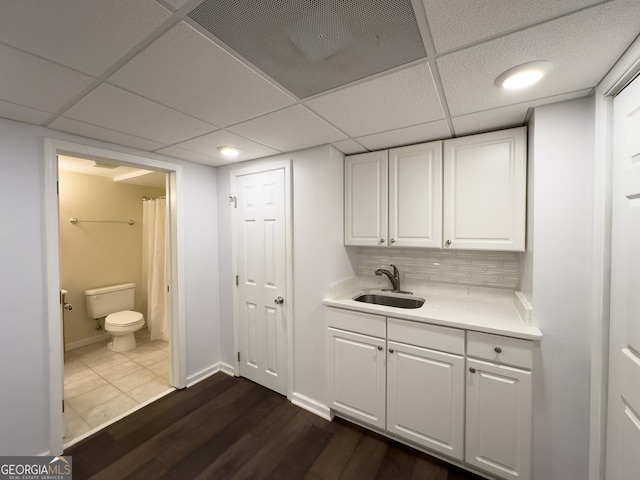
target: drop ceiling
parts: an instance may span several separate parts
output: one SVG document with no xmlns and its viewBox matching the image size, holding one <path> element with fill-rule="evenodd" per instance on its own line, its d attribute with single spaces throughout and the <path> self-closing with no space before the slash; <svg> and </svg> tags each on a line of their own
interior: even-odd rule
<svg viewBox="0 0 640 480">
<path fill-rule="evenodd" d="M 60 0 L 55 2 L 0 0 L 0 117 L 209 165 L 227 164 L 218 151 L 220 145 L 238 146 L 242 161 L 329 143 L 347 154 L 464 135 L 525 124 L 531 107 L 587 96 L 640 34 L 640 0 L 549 0 L 354 0 L 349 2 L 322 0 L 109 0 Z M 501 91 L 493 84 L 497 76 L 514 65 L 541 60 L 552 62 L 553 70 L 536 86 L 516 92 Z"/>
</svg>

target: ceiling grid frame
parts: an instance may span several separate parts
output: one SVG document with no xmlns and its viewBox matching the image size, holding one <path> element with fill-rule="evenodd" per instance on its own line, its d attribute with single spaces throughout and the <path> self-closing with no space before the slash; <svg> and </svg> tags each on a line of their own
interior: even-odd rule
<svg viewBox="0 0 640 480">
<path fill-rule="evenodd" d="M 230 163 L 219 155 L 214 143 L 228 137 L 246 146 L 246 152 L 237 158 L 241 161 L 270 155 L 284 145 L 250 126 L 279 122 L 273 133 L 289 132 L 296 140 L 285 145 L 307 148 L 329 142 L 347 154 L 476 133 L 526 124 L 532 107 L 589 95 L 640 32 L 640 4 L 635 0 L 568 0 L 561 4 L 548 0 L 516 0 L 494 12 L 491 5 L 480 4 L 468 11 L 459 9 L 459 0 L 451 0 L 450 7 L 431 0 L 409 0 L 425 53 L 423 57 L 301 99 L 211 34 L 206 34 L 189 16 L 204 0 L 141 0 L 132 11 L 141 17 L 119 24 L 118 0 L 106 5 L 96 0 L 68 0 L 68 4 L 54 3 L 43 6 L 35 0 L 23 0 L 18 4 L 7 1 L 0 23 L 0 45 L 11 54 L 5 68 L 13 71 L 10 78 L 15 84 L 0 93 L 0 117 L 15 120 L 214 166 Z M 275 90 L 291 98 L 290 104 L 261 110 L 245 104 L 243 113 L 231 122 L 221 126 L 203 118 L 186 103 L 175 102 L 170 91 L 159 97 L 146 88 L 128 88 L 112 80 L 127 68 L 157 84 L 169 80 L 135 66 L 150 48 L 160 46 L 160 40 L 181 22 L 208 39 L 212 46 L 202 46 L 194 55 L 206 54 L 205 48 L 219 48 Z M 563 72 L 561 81 L 551 76 L 540 86 L 507 98 L 491 83 L 499 75 L 497 55 L 512 67 L 518 62 L 546 59 L 559 51 L 556 69 Z M 106 108 L 117 99 L 103 93 L 108 84 L 140 98 L 119 113 L 123 121 L 132 114 L 151 123 L 149 134 L 126 129 L 126 121 L 95 122 L 83 114 L 68 118 L 68 112 L 95 96 L 97 89 L 103 90 L 98 108 Z M 201 79 L 187 77 L 179 93 L 192 102 L 195 94 L 189 94 L 196 80 L 207 83 L 216 91 L 228 91 L 250 101 L 253 92 L 244 89 L 242 80 L 223 84 L 214 72 Z M 95 12 L 105 12 L 112 23 L 104 26 L 131 43 L 104 50 L 102 44 L 111 40 L 82 31 L 85 25 L 95 25 L 96 17 L 90 18 L 95 1 Z M 453 65 L 475 52 L 489 60 L 466 81 L 475 86 L 467 90 L 464 83 L 452 84 L 452 73 L 465 72 L 463 64 Z M 578 48 L 591 51 L 588 82 L 572 70 L 562 70 L 570 52 Z M 85 65 L 93 50 L 110 52 L 109 63 L 99 59 L 90 63 L 107 67 L 79 86 L 63 79 L 89 73 L 76 65 Z M 162 136 L 163 123 L 172 119 L 188 126 L 194 119 L 212 125 L 202 131 L 181 128 L 181 135 Z M 39 81 L 19 81 L 21 73 L 37 79 L 37 73 L 19 70 L 22 64 L 38 68 L 55 68 L 60 74 L 47 85 L 45 69 Z M 130 30 L 153 3 L 165 10 L 164 19 L 154 7 L 155 23 L 145 20 L 146 32 Z M 64 51 L 56 57 L 47 53 L 71 44 L 82 45 L 83 57 L 76 60 Z M 574 28 L 559 42 L 546 46 L 544 34 L 558 28 Z M 55 95 L 65 83 L 68 94 L 46 103 L 36 101 L 44 95 Z M 581 36 L 573 33 L 583 24 L 593 28 Z M 458 41 L 455 33 L 466 26 L 473 28 Z M 82 1 L 81 13 L 64 10 Z M 467 23 L 478 7 L 480 14 L 473 24 Z M 338 0 L 309 0 L 322 6 Z M 511 50 L 497 51 L 503 44 L 515 46 Z M 517 42 L 525 42 L 532 47 L 525 51 Z M 25 14 L 37 5 L 37 16 Z M 159 118 L 148 117 L 154 111 L 163 112 Z M 422 99 L 411 99 L 415 88 Z M 298 38 L 307 49 L 309 39 Z M 359 116 L 352 113 L 366 106 Z M 482 20 L 492 14 L 486 26 Z M 392 4 L 395 0 L 375 0 Z M 460 14 L 449 15 L 451 8 Z"/>
</svg>

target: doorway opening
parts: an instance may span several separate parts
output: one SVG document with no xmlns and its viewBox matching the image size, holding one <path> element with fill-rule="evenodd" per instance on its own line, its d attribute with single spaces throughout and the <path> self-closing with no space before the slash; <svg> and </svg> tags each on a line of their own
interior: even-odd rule
<svg viewBox="0 0 640 480">
<path fill-rule="evenodd" d="M 45 190 L 48 323 L 49 327 L 51 454 L 62 454 L 65 448 L 177 388 L 185 387 L 183 303 L 180 297 L 182 278 L 179 215 L 177 193 L 182 174 L 181 165 L 99 148 L 47 139 L 45 143 Z M 134 285 L 134 307 L 125 309 L 140 315 L 145 321 L 131 336 L 138 344 L 120 351 L 111 323 L 105 326 L 105 318 L 90 318 L 85 291 L 122 285 Z M 162 213 L 155 239 L 165 240 L 160 250 L 150 254 L 151 260 L 143 261 L 143 243 L 149 243 L 149 234 L 143 235 L 143 209 Z M 155 283 L 148 281 L 147 268 L 159 256 L 165 259 L 149 272 Z M 154 300 L 149 288 L 155 291 L 160 300 Z"/>
<path fill-rule="evenodd" d="M 61 284 L 63 295 L 64 387 L 64 445 L 73 444 L 89 432 L 149 401 L 172 390 L 169 380 L 169 349 L 170 333 L 167 306 L 167 270 L 166 173 L 64 155 L 58 155 L 58 182 Z M 118 285 L 132 285 L 116 292 L 129 292 L 130 304 L 122 307 L 142 316 L 129 328 L 131 334 L 112 336 L 105 317 L 95 318 L 88 311 L 88 292 L 106 288 L 113 289 Z M 128 348 L 115 348 L 120 345 Z"/>
</svg>

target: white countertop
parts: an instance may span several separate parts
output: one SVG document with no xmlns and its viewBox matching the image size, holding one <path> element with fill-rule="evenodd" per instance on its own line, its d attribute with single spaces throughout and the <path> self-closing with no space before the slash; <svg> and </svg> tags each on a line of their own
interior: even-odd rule
<svg viewBox="0 0 640 480">
<path fill-rule="evenodd" d="M 532 340 L 542 340 L 542 332 L 531 324 L 532 307 L 521 293 L 508 290 L 480 287 L 472 287 L 434 283 L 402 281 L 401 289 L 411 291 L 414 295 L 425 299 L 424 305 L 416 309 L 397 308 L 354 301 L 354 297 L 363 292 L 380 292 L 381 288 L 388 288 L 389 280 L 362 276 L 364 277 L 351 277 L 331 285 L 329 293 L 322 303 L 328 306 L 415 321 L 447 326 Z"/>
</svg>

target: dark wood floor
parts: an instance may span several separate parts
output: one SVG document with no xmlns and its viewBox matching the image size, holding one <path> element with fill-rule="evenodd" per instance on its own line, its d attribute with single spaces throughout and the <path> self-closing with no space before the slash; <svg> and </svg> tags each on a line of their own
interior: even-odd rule
<svg viewBox="0 0 640 480">
<path fill-rule="evenodd" d="M 348 479 L 378 479 L 477 480 L 481 478 L 379 435 L 340 419 L 329 422 L 293 405 L 283 397 L 249 381 L 219 373 L 190 388 L 175 392 L 113 424 L 64 452 L 72 456 L 74 480 L 89 478 L 112 480 L 129 479 L 270 479 L 305 479 L 309 480 Z"/>
</svg>

